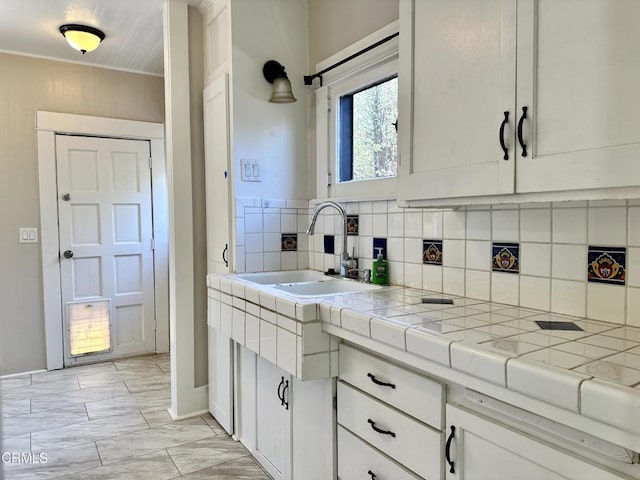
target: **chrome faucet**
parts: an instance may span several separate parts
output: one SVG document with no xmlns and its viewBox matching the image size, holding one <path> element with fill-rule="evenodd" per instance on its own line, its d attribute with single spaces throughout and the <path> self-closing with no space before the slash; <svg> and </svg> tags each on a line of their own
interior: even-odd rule
<svg viewBox="0 0 640 480">
<path fill-rule="evenodd" d="M 311 236 L 314 232 L 316 222 L 320 211 L 327 207 L 332 207 L 339 211 L 343 221 L 342 238 L 342 250 L 340 254 L 340 276 L 345 277 L 347 276 L 347 271 L 350 269 L 356 268 L 357 264 L 354 258 L 349 257 L 347 242 L 347 214 L 344 208 L 339 204 L 333 201 L 326 201 L 318 204 L 315 209 L 308 228 L 306 234 Z"/>
</svg>

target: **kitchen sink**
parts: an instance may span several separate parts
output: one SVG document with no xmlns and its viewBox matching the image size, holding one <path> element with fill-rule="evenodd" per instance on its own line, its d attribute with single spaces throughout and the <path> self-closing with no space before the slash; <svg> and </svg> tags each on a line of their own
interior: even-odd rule
<svg viewBox="0 0 640 480">
<path fill-rule="evenodd" d="M 237 278 L 261 285 L 277 292 L 302 298 L 308 298 L 337 295 L 375 290 L 382 287 L 345 279 L 335 276 L 328 276 L 321 272 L 310 270 L 293 270 L 291 271 L 283 271 L 252 273 L 236 274 Z"/>
<path fill-rule="evenodd" d="M 255 283 L 263 285 L 285 284 L 305 282 L 313 282 L 331 279 L 331 277 L 324 275 L 324 273 L 312 270 L 293 270 L 289 271 L 281 271 L 254 273 L 237 274 L 236 277 L 242 279 Z"/>
<path fill-rule="evenodd" d="M 376 290 L 382 287 L 376 285 L 361 283 L 354 281 L 341 279 L 337 278 L 323 281 L 306 282 L 302 283 L 278 284 L 272 286 L 274 289 L 290 295 L 304 298 L 319 297 Z"/>
</svg>

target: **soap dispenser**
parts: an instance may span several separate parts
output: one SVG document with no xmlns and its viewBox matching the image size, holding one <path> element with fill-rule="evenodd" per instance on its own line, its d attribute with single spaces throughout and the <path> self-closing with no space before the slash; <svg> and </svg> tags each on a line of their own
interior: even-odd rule
<svg viewBox="0 0 640 480">
<path fill-rule="evenodd" d="M 377 255 L 377 259 L 373 262 L 372 277 L 372 284 L 385 285 L 388 283 L 388 264 L 386 260 L 384 260 L 382 253 L 382 248 L 378 247 L 374 249 L 378 251 Z"/>
</svg>

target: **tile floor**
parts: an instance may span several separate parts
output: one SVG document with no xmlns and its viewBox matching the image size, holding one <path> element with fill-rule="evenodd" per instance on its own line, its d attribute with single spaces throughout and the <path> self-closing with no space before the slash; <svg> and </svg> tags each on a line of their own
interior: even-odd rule
<svg viewBox="0 0 640 480">
<path fill-rule="evenodd" d="M 49 372 L 37 373 L 0 379 L 0 449 L 1 453 L 0 477 L 9 480 L 31 479 L 100 480 L 166 480 L 175 478 L 221 480 L 266 480 L 270 478 L 257 464 L 242 445 L 230 438 L 209 414 L 173 422 L 167 412 L 170 401 L 169 355 L 151 355 Z M 27 454 L 26 462 L 10 462 L 11 454 Z"/>
</svg>

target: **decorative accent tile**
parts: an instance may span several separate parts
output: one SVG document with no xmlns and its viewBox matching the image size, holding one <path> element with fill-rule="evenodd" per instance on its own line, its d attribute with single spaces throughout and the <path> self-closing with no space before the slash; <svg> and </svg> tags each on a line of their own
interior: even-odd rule
<svg viewBox="0 0 640 480">
<path fill-rule="evenodd" d="M 335 252 L 335 236 L 331 235 L 324 235 L 324 253 L 327 254 L 334 254 Z"/>
<path fill-rule="evenodd" d="M 588 281 L 592 282 L 621 285 L 625 285 L 626 275 L 626 248 L 622 247 L 611 247 L 589 246 L 588 251 Z"/>
<path fill-rule="evenodd" d="M 383 257 L 386 261 L 387 257 L 387 239 L 385 238 L 373 238 L 373 248 L 372 257 L 374 260 L 377 259 L 378 248 L 381 248 Z"/>
<path fill-rule="evenodd" d="M 347 215 L 347 235 L 352 235 L 356 236 L 359 235 L 359 215 Z"/>
<path fill-rule="evenodd" d="M 297 233 L 283 233 L 281 236 L 281 251 L 297 251 L 298 243 Z"/>
<path fill-rule="evenodd" d="M 519 273 L 519 243 L 495 243 L 494 241 L 492 248 L 492 270 L 498 272 Z"/>
<path fill-rule="evenodd" d="M 443 264 L 443 240 L 429 240 L 425 239 L 423 242 L 423 253 L 422 257 L 423 261 L 423 264 L 439 265 Z"/>
</svg>

